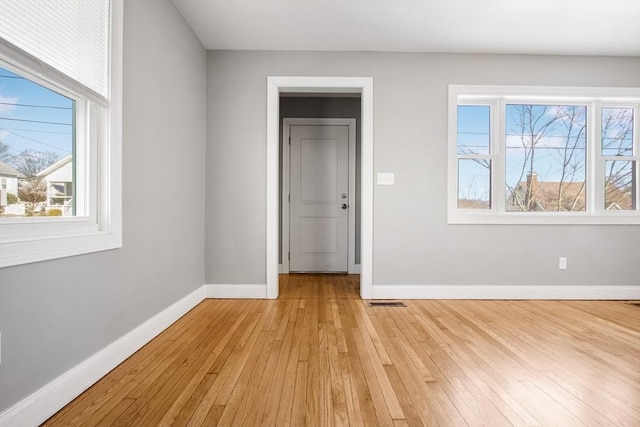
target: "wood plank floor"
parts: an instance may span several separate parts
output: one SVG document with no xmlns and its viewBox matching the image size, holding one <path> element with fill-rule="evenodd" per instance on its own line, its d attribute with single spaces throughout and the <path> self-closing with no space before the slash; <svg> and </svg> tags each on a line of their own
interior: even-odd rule
<svg viewBox="0 0 640 427">
<path fill-rule="evenodd" d="M 359 298 L 358 276 L 334 275 L 283 275 L 279 300 L 205 300 L 45 423 L 46 426 L 259 426 L 425 426 L 640 426 L 640 307 L 623 302 L 551 301 L 527 301 L 407 300 L 405 308 L 372 308 Z"/>
</svg>

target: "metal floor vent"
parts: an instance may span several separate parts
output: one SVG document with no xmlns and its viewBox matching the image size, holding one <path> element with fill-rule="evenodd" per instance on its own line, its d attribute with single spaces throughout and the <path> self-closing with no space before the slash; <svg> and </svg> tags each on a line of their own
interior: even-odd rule
<svg viewBox="0 0 640 427">
<path fill-rule="evenodd" d="M 397 301 L 371 301 L 367 304 L 371 307 L 408 307 L 403 302 Z"/>
</svg>

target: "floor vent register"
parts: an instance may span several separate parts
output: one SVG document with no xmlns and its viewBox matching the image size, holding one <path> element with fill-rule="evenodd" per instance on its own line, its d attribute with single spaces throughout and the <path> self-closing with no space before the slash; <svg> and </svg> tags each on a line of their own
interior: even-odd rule
<svg viewBox="0 0 640 427">
<path fill-rule="evenodd" d="M 367 304 L 371 307 L 408 307 L 403 302 L 397 301 L 371 301 Z"/>
</svg>

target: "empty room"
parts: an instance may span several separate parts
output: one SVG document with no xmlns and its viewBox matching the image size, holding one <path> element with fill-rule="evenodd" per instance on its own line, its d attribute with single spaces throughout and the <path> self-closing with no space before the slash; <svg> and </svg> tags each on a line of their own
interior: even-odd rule
<svg viewBox="0 0 640 427">
<path fill-rule="evenodd" d="M 0 0 L 0 427 L 71 426 L 639 426 L 640 417 L 640 0 Z"/>
</svg>

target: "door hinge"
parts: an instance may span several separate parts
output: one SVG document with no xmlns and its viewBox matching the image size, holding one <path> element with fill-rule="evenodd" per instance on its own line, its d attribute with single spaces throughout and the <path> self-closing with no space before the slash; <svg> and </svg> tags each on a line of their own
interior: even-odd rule
<svg viewBox="0 0 640 427">
<path fill-rule="evenodd" d="M 292 195 L 288 194 L 288 202 L 290 203 L 291 196 Z"/>
<path fill-rule="evenodd" d="M 288 252 L 288 260 L 290 260 L 290 252 Z"/>
<path fill-rule="evenodd" d="M 289 134 L 288 142 L 290 146 L 291 144 L 291 136 Z"/>
</svg>

